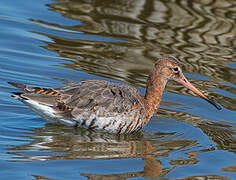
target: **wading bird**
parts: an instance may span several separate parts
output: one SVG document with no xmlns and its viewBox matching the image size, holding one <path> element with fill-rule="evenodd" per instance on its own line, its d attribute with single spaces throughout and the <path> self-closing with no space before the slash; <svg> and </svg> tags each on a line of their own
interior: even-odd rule
<svg viewBox="0 0 236 180">
<path fill-rule="evenodd" d="M 144 98 L 136 88 L 126 85 L 100 80 L 86 80 L 75 83 L 68 84 L 60 88 L 46 88 L 27 86 L 13 82 L 8 82 L 22 91 L 23 92 L 14 92 L 13 98 L 14 97 L 20 100 L 41 116 L 48 122 L 52 123 L 57 122 L 72 126 L 76 126 L 85 127 L 91 129 L 101 130 L 113 133 L 131 133 L 139 130 L 147 124 L 152 116 L 158 109 L 160 105 L 162 95 L 166 85 L 169 80 L 173 80 L 181 84 L 192 91 L 199 96 L 215 106 L 218 110 L 220 107 L 215 102 L 204 95 L 187 80 L 183 74 L 177 59 L 173 57 L 167 57 L 163 58 L 160 58 L 156 63 L 147 80 L 146 93 Z"/>
</svg>

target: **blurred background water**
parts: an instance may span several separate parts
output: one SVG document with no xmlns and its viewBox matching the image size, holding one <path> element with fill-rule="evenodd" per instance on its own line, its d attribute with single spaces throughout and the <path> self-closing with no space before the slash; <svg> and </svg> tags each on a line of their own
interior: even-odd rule
<svg viewBox="0 0 236 180">
<path fill-rule="evenodd" d="M 26 0 L 17 1 L 13 0 L 0 0 L 0 107 L 0 174 L 3 179 L 141 179 L 149 178 L 168 179 L 236 179 L 236 140 L 235 136 L 236 118 L 236 0 L 174 0 L 170 1 L 162 0 L 116 0 L 112 1 L 104 0 L 40 0 L 36 1 Z M 168 83 L 158 114 L 152 118 L 150 122 L 140 133 L 129 135 L 114 135 L 56 125 L 45 124 L 44 120 L 23 104 L 10 97 L 10 92 L 15 90 L 6 81 L 14 81 L 31 85 L 36 85 L 48 87 L 58 87 L 68 82 L 89 79 L 105 79 L 113 82 L 126 83 L 136 87 L 144 94 L 146 79 L 156 59 L 167 55 L 173 55 L 180 59 L 183 66 L 183 70 L 190 81 L 205 93 L 216 98 L 223 108 L 220 112 L 176 83 Z"/>
</svg>

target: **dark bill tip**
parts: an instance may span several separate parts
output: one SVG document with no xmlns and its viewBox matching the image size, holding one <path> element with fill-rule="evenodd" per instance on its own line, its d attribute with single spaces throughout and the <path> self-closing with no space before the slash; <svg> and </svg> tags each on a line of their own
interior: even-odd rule
<svg viewBox="0 0 236 180">
<path fill-rule="evenodd" d="M 213 99 L 213 98 L 210 98 L 206 99 L 206 100 L 213 105 L 219 110 L 223 109 L 222 108 L 219 104 L 217 104 L 216 100 Z"/>
</svg>

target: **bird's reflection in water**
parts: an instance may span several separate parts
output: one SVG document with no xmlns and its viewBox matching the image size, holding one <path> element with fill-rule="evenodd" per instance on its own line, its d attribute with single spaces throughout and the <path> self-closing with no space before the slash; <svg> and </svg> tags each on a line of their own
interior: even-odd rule
<svg viewBox="0 0 236 180">
<path fill-rule="evenodd" d="M 176 168 L 177 167 L 174 167 L 170 169 L 163 169 L 161 165 L 161 161 L 155 159 L 155 156 L 146 156 L 142 158 L 145 162 L 144 168 L 143 171 L 133 172 L 128 172 L 117 174 L 105 174 L 107 175 L 101 174 L 97 174 L 81 173 L 81 175 L 87 177 L 88 179 L 95 180 L 101 180 L 99 179 L 108 180 L 116 180 L 139 177 L 151 178 L 156 177 L 161 177 L 167 174 Z"/>
<path fill-rule="evenodd" d="M 100 132 L 90 131 L 86 129 L 78 128 L 72 128 L 61 125 L 52 125 L 48 124 L 42 128 L 38 128 L 29 133 L 30 132 L 25 133 L 28 138 L 33 139 L 30 143 L 19 146 L 15 146 L 8 149 L 9 154 L 11 154 L 17 158 L 13 160 L 24 161 L 61 160 L 71 159 L 76 160 L 103 160 L 118 159 L 139 158 L 144 161 L 144 166 L 142 171 L 130 171 L 117 174 L 98 174 L 94 173 L 80 172 L 80 175 L 94 180 L 101 179 L 124 179 L 134 177 L 143 177 L 148 178 L 159 177 L 163 177 L 181 166 L 186 166 L 196 164 L 199 162 L 198 155 L 201 153 L 209 151 L 214 151 L 216 147 L 201 149 L 195 148 L 199 143 L 195 140 L 188 140 L 178 132 L 167 133 L 165 132 L 159 132 L 153 133 L 146 130 L 138 133 L 118 135 Z M 213 133 L 220 127 L 210 126 L 205 123 L 194 124 L 206 133 L 209 132 L 209 128 L 211 127 L 211 133 L 208 134 L 213 138 L 217 135 Z M 183 155 L 182 158 L 170 156 L 171 153 L 175 153 L 177 151 L 182 151 Z M 165 167 L 164 163 L 161 162 L 163 158 L 169 157 L 168 167 Z M 39 178 L 44 179 L 39 175 L 33 175 L 36 179 Z M 213 176 L 205 175 L 206 179 Z M 190 177 L 186 177 L 183 179 L 187 179 Z M 231 137 L 230 134 L 226 137 Z M 233 152 L 233 149 L 229 151 Z"/>
<path fill-rule="evenodd" d="M 81 172 L 81 175 L 94 179 L 101 178 L 101 177 L 111 179 L 111 177 L 116 178 L 141 177 L 157 177 L 165 175 L 176 168 L 176 165 L 172 165 L 167 168 L 162 167 L 160 159 L 164 157 L 168 157 L 169 153 L 188 147 L 196 146 L 196 141 L 190 140 L 180 140 L 176 137 L 176 133 L 164 133 L 160 132 L 153 134 L 149 132 L 130 134 L 117 135 L 100 132 L 90 131 L 79 128 L 72 129 L 61 125 L 53 125 L 47 124 L 45 127 L 36 129 L 32 133 L 27 133 L 29 138 L 34 139 L 28 144 L 12 147 L 8 149 L 10 153 L 17 157 L 17 160 L 29 161 L 46 160 L 62 160 L 66 159 L 95 160 L 103 159 L 103 160 L 127 158 L 141 158 L 144 162 L 143 171 L 133 172 L 127 172 L 119 174 L 98 175 L 94 174 L 89 174 L 85 172 Z M 40 154 L 36 153 L 40 151 Z"/>
</svg>

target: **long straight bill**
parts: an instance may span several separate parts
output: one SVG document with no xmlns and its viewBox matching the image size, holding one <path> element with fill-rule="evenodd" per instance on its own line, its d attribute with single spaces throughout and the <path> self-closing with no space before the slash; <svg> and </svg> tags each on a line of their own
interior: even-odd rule
<svg viewBox="0 0 236 180">
<path fill-rule="evenodd" d="M 204 99 L 209 102 L 209 103 L 213 105 L 219 110 L 223 109 L 212 99 L 210 99 L 203 94 L 194 86 L 184 77 L 183 78 L 178 81 L 178 82 L 193 92 L 203 99 Z"/>
</svg>

